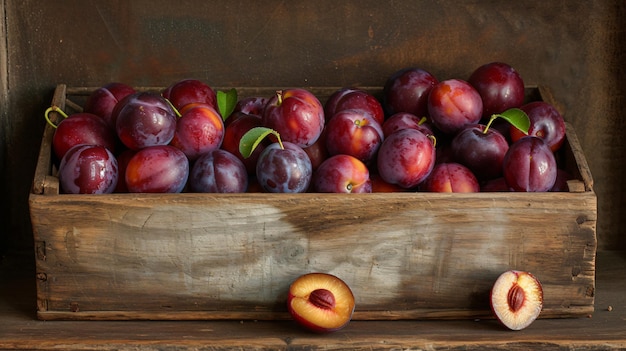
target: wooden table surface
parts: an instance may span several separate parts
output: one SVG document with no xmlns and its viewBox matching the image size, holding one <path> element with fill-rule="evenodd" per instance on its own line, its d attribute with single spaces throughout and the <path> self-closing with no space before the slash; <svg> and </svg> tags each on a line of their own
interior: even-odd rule
<svg viewBox="0 0 626 351">
<path fill-rule="evenodd" d="M 270 322 L 266 321 L 40 321 L 35 318 L 35 296 L 34 259 L 28 254 L 8 254 L 0 260 L 0 350 L 164 350 L 281 349 L 289 350 L 338 349 L 394 350 L 403 349 L 452 350 L 526 350 L 531 349 L 554 350 L 593 350 L 626 349 L 626 252 L 600 251 L 597 258 L 595 313 L 588 317 L 568 319 L 540 319 L 524 330 L 515 332 L 504 329 L 494 320 L 426 321 L 354 321 L 341 331 L 326 335 L 312 334 L 302 330 L 289 321 Z"/>
</svg>

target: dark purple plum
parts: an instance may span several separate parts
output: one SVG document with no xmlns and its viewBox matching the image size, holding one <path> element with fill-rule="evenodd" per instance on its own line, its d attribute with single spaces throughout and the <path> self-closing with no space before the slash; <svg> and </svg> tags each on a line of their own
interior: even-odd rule
<svg viewBox="0 0 626 351">
<path fill-rule="evenodd" d="M 383 124 L 385 117 L 384 111 L 382 105 L 375 96 L 361 89 L 345 87 L 334 92 L 325 103 L 324 108 L 325 118 L 327 122 L 337 113 L 344 110 L 361 110 L 371 115 L 379 124 Z"/>
<path fill-rule="evenodd" d="M 409 128 L 416 129 L 421 131 L 427 135 L 434 135 L 433 130 L 431 125 L 428 120 L 423 117 L 419 117 L 411 113 L 405 112 L 399 112 L 392 115 L 385 120 L 382 126 L 383 130 L 384 137 L 386 137 L 397 130 Z"/>
<path fill-rule="evenodd" d="M 508 64 L 500 62 L 491 62 L 477 68 L 471 75 L 468 81 L 479 93 L 483 102 L 483 117 L 487 118 L 494 114 L 499 114 L 511 108 L 518 108 L 524 103 L 525 93 L 525 88 L 523 80 L 518 72 Z"/>
<path fill-rule="evenodd" d="M 126 147 L 134 150 L 138 150 L 149 146 L 164 145 L 168 145 L 175 136 L 177 118 L 175 113 L 168 102 L 161 96 L 155 93 L 147 92 L 140 92 L 128 96 L 122 100 L 116 109 L 116 128 L 117 136 Z"/>
<path fill-rule="evenodd" d="M 525 192 L 545 192 L 550 190 L 555 184 L 557 175 L 557 164 L 553 153 L 547 144 L 541 138 L 533 136 L 527 136 L 511 144 L 507 152 L 503 161 L 503 171 L 506 182 L 514 191 Z"/>
<path fill-rule="evenodd" d="M 387 80 L 383 88 L 383 100 L 382 104 L 387 117 L 399 112 L 408 112 L 420 117 L 427 116 L 428 112 L 427 107 L 428 96 L 431 90 L 438 82 L 434 75 L 423 69 L 415 67 L 409 67 L 400 70 L 392 74 Z"/>
<path fill-rule="evenodd" d="M 468 82 L 458 79 L 450 79 L 438 83 L 431 91 L 428 97 L 428 113 L 433 124 L 437 129 L 446 134 L 451 135 L 455 134 L 467 125 L 480 122 L 483 112 L 483 108 L 481 96 Z"/>
<path fill-rule="evenodd" d="M 117 160 L 111 151 L 102 146 L 96 145 L 76 145 L 68 150 L 61 160 L 59 167 L 59 183 L 62 192 L 70 194 L 99 194 L 112 193 L 115 189 L 118 181 L 119 173 Z"/>
<path fill-rule="evenodd" d="M 403 129 L 391 134 L 389 137 L 384 140 L 377 154 L 377 165 L 378 173 L 385 182 L 407 188 L 413 188 L 420 184 L 430 173 L 435 165 L 436 155 L 435 148 L 433 140 L 420 131 L 413 129 Z"/>
<path fill-rule="evenodd" d="M 560 148 L 564 141 L 566 132 L 564 119 L 557 109 L 550 103 L 543 101 L 535 101 L 525 104 L 520 107 L 528 116 L 530 120 L 530 126 L 528 135 L 533 135 L 543 139 L 552 151 L 556 151 Z M 515 128 L 516 127 L 510 126 L 510 133 L 512 141 L 516 141 L 527 135 Z"/>
<path fill-rule="evenodd" d="M 103 119 L 96 115 L 89 113 L 75 113 L 62 120 L 57 126 L 54 133 L 52 143 L 53 151 L 60 160 L 66 152 L 72 147 L 78 145 L 102 145 L 114 153 L 117 143 L 116 135 Z"/>
<path fill-rule="evenodd" d="M 176 109 L 180 110 L 189 104 L 200 103 L 206 104 L 218 111 L 216 92 L 207 84 L 197 79 L 184 79 L 171 84 L 160 94 L 165 98 L 169 100 Z"/>
<path fill-rule="evenodd" d="M 187 182 L 189 174 L 189 161 L 183 152 L 179 149 L 173 146 L 167 145 L 157 145 L 144 148 L 136 152 L 128 162 L 126 167 L 125 178 L 127 188 L 130 193 L 181 193 Z"/>
<path fill-rule="evenodd" d="M 473 124 L 466 127 L 455 135 L 451 143 L 451 150 L 453 159 L 457 162 L 469 168 L 480 181 L 488 180 L 502 176 L 502 166 L 504 157 L 509 147 L 509 145 L 505 137 L 496 129 L 490 128 L 485 131 L 486 126 L 479 124 Z"/>
<path fill-rule="evenodd" d="M 111 129 L 115 130 L 115 122 L 112 117 L 112 113 L 117 103 L 127 96 L 136 93 L 136 90 L 132 87 L 126 84 L 117 82 L 111 82 L 93 91 L 89 96 L 84 107 L 84 112 L 95 114 L 104 119 Z"/>
<path fill-rule="evenodd" d="M 248 174 L 242 161 L 230 152 L 220 149 L 205 153 L 195 161 L 190 172 L 188 183 L 190 191 L 194 192 L 211 193 L 239 193 L 246 192 L 248 185 Z"/>
<path fill-rule="evenodd" d="M 308 155 L 301 147 L 291 142 L 282 141 L 283 149 L 279 143 L 273 143 L 267 146 L 260 155 L 257 162 L 256 171 L 257 180 L 264 191 L 274 193 L 301 193 L 307 191 L 311 182 L 312 176 L 312 165 Z"/>
</svg>

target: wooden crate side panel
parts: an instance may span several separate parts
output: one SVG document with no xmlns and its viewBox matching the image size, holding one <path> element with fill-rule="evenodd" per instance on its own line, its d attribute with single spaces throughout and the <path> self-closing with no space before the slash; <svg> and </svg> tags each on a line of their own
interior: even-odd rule
<svg viewBox="0 0 626 351">
<path fill-rule="evenodd" d="M 491 285 L 499 273 L 507 269 L 524 269 L 535 273 L 543 281 L 546 294 L 545 316 L 567 315 L 579 307 L 586 313 L 593 309 L 595 250 L 595 197 L 590 194 L 555 193 L 520 196 L 516 194 L 491 194 L 487 197 L 428 194 L 421 196 L 394 195 L 346 196 L 221 196 L 189 194 L 173 196 L 96 196 L 32 197 L 33 221 L 37 229 L 35 240 L 45 247 L 37 262 L 37 273 L 47 276 L 40 286 L 39 299 L 45 299 L 47 311 L 112 311 L 120 315 L 190 311 L 199 313 L 165 315 L 169 318 L 209 317 L 213 311 L 220 317 L 274 318 L 285 311 L 284 303 L 289 283 L 303 272 L 320 271 L 336 274 L 352 286 L 357 300 L 356 318 L 370 319 L 395 317 L 425 318 L 445 315 L 467 317 L 484 314 L 488 307 L 486 298 Z"/>
</svg>

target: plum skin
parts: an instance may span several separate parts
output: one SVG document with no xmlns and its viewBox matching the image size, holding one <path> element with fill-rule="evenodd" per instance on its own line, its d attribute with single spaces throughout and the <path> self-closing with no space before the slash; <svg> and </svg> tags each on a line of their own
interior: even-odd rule
<svg viewBox="0 0 626 351">
<path fill-rule="evenodd" d="M 450 162 L 452 163 L 440 163 L 434 166 L 433 170 L 428 177 L 422 184 L 420 188 L 425 191 L 434 192 L 450 192 L 454 193 L 469 192 L 480 192 L 480 187 L 477 179 L 470 169 L 458 163 Z"/>
<path fill-rule="evenodd" d="M 432 140 L 422 132 L 415 129 L 404 129 L 393 133 L 385 139 L 379 149 L 377 157 L 377 166 L 380 177 L 387 183 L 398 185 L 404 188 L 413 188 L 420 184 L 430 173 L 434 166 L 436 158 L 436 151 Z"/>
<path fill-rule="evenodd" d="M 465 81 L 460 79 L 450 79 L 438 83 L 431 91 L 428 97 L 428 112 L 434 126 L 442 132 L 450 135 L 454 134 L 467 125 L 471 124 L 478 123 L 482 117 L 483 111 L 483 104 L 481 96 L 472 85 Z"/>
<path fill-rule="evenodd" d="M 257 179 L 262 188 L 267 192 L 276 193 L 302 193 L 308 190 L 312 177 L 312 165 L 309 157 L 301 147 L 291 142 L 282 141 L 282 149 L 279 143 L 274 143 L 267 146 L 259 156 L 256 166 L 256 173 Z"/>
<path fill-rule="evenodd" d="M 182 150 L 190 161 L 194 161 L 199 157 L 204 154 L 217 149 L 222 145 L 224 134 L 224 125 L 221 117 L 217 111 L 209 105 L 203 104 L 188 104 L 182 111 L 182 116 L 177 119 L 175 133 L 173 138 L 169 144 Z"/>
<path fill-rule="evenodd" d="M 489 128 L 485 134 L 486 125 L 478 124 L 474 124 L 466 127 L 455 135 L 451 143 L 451 151 L 453 159 L 457 162 L 469 168 L 479 180 L 484 181 L 500 177 L 503 171 L 502 166 L 505 155 L 509 148 L 509 145 L 505 137 L 497 130 L 493 128 Z"/>
<path fill-rule="evenodd" d="M 155 145 L 137 151 L 131 158 L 126 166 L 125 179 L 128 191 L 132 193 L 180 193 L 184 188 L 188 179 L 189 173 L 189 161 L 183 152 L 179 149 L 170 145 Z"/>
<path fill-rule="evenodd" d="M 353 110 L 350 109 L 337 112 L 327 123 L 325 134 L 325 139 L 326 149 L 329 155 L 345 154 L 353 156 L 367 164 L 374 158 L 384 138 L 382 128 L 379 122 L 370 115 L 360 110 Z"/>
<path fill-rule="evenodd" d="M 468 81 L 480 94 L 483 102 L 483 117 L 487 118 L 494 114 L 502 113 L 508 109 L 520 107 L 524 103 L 525 93 L 525 88 L 523 80 L 519 73 L 511 66 L 502 62 L 490 62 L 479 67 L 472 73 Z"/>
<path fill-rule="evenodd" d="M 423 69 L 416 67 L 408 67 L 393 73 L 387 80 L 383 88 L 383 108 L 387 116 L 400 112 L 408 112 L 420 117 L 428 115 L 427 104 L 428 96 L 433 87 L 438 83 L 437 78 L 429 72 Z"/>
<path fill-rule="evenodd" d="M 125 146 L 134 150 L 138 150 L 145 147 L 159 145 L 168 145 L 174 137 L 176 128 L 176 116 L 174 111 L 166 100 L 161 96 L 157 94 L 149 92 L 140 92 L 126 96 L 117 106 L 116 104 L 115 129 L 118 137 Z"/>
<path fill-rule="evenodd" d="M 368 193 L 372 192 L 372 184 L 369 175 L 369 171 L 366 165 L 362 161 L 352 156 L 343 154 L 339 154 L 330 157 L 323 162 L 314 173 L 313 178 L 313 187 L 316 192 L 333 193 Z"/>
<path fill-rule="evenodd" d="M 276 130 L 281 136 L 282 140 L 293 143 L 303 148 L 310 146 L 320 137 L 325 125 L 325 119 L 323 106 L 316 96 L 308 90 L 296 88 L 279 91 L 269 99 L 262 115 L 262 121 L 264 126 Z"/>
<path fill-rule="evenodd" d="M 110 150 L 100 145 L 75 145 L 66 152 L 59 165 L 59 182 L 62 192 L 73 194 L 101 194 L 112 193 L 116 188 L 119 176 L 119 170 L 117 160 Z"/>
<path fill-rule="evenodd" d="M 200 156 L 194 163 L 190 172 L 188 183 L 190 191 L 208 193 L 241 193 L 246 191 L 248 186 L 248 174 L 244 164 L 239 158 L 226 150 L 216 149 Z"/>
<path fill-rule="evenodd" d="M 545 192 L 550 190 L 555 184 L 557 175 L 557 166 L 555 156 L 547 144 L 541 138 L 534 136 L 526 136 L 513 143 L 509 148 L 503 161 L 503 169 L 504 177 L 508 186 L 515 191 L 526 192 Z"/>
</svg>

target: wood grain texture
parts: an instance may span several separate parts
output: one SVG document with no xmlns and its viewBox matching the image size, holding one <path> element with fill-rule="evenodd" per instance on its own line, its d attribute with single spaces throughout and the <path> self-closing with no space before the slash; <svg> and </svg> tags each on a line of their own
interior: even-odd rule
<svg viewBox="0 0 626 351">
<path fill-rule="evenodd" d="M 7 350 L 180 350 L 229 350 L 234 349 L 257 350 L 410 350 L 527 350 L 531 349 L 552 350 L 623 350 L 626 346 L 626 339 L 623 332 L 626 315 L 626 282 L 623 278 L 623 270 L 626 263 L 626 252 L 601 251 L 597 257 L 598 272 L 597 277 L 596 306 L 593 315 L 580 318 L 555 319 L 543 318 L 536 321 L 528 328 L 519 332 L 509 332 L 492 319 L 432 321 L 352 321 L 341 331 L 327 335 L 311 334 L 301 329 L 291 321 L 255 321 L 251 320 L 211 321 L 37 321 L 35 315 L 35 288 L 32 278 L 36 269 L 30 253 L 8 256 L 0 261 L 0 280 L 10 285 L 12 289 L 0 289 L 0 350 Z"/>
</svg>

